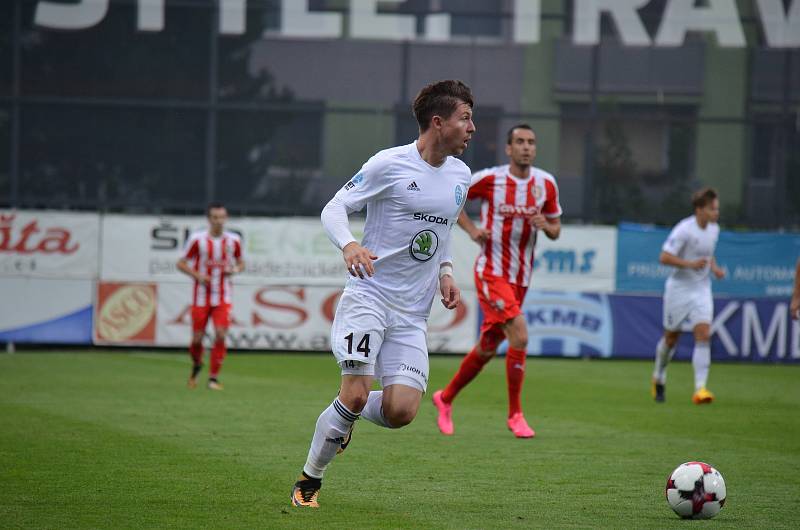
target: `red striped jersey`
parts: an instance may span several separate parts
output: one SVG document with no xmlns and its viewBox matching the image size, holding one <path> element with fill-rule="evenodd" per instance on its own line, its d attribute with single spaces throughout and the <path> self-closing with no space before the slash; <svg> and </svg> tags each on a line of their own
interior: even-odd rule
<svg viewBox="0 0 800 530">
<path fill-rule="evenodd" d="M 485 275 L 502 276 L 510 283 L 525 286 L 530 284 L 537 230 L 529 223 L 529 218 L 539 212 L 549 218 L 559 217 L 562 212 L 555 178 L 550 173 L 532 166 L 528 178 L 522 179 L 509 174 L 509 164 L 478 171 L 473 175 L 468 195 L 468 199 L 481 199 L 481 223 L 490 234 L 483 246 L 475 264 L 475 271 L 480 278 Z"/>
<path fill-rule="evenodd" d="M 183 257 L 195 270 L 208 276 L 209 282 L 205 285 L 195 281 L 193 292 L 193 305 L 202 307 L 207 306 L 217 306 L 223 303 L 231 303 L 231 286 L 230 275 L 223 274 L 226 267 L 230 267 L 242 260 L 242 251 L 241 240 L 238 234 L 225 231 L 218 237 L 212 237 L 206 229 L 192 234 L 186 244 Z"/>
</svg>

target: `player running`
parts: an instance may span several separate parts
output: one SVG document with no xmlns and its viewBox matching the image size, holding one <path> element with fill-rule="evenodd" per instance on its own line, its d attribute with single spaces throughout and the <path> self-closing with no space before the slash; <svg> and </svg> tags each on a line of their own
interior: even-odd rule
<svg viewBox="0 0 800 530">
<path fill-rule="evenodd" d="M 475 130 L 472 118 L 473 97 L 468 87 L 459 81 L 448 80 L 428 85 L 419 92 L 412 107 L 421 131 L 417 140 L 410 144 L 381 151 L 368 160 L 358 173 L 340 189 L 322 211 L 322 222 L 331 241 L 341 250 L 350 277 L 339 301 L 331 331 L 332 350 L 342 374 L 339 396 L 319 416 L 305 465 L 290 497 L 294 506 L 319 507 L 318 498 L 324 472 L 336 454 L 348 447 L 355 421 L 360 417 L 384 428 L 400 428 L 410 423 L 416 415 L 428 382 L 427 319 L 438 286 L 445 308 L 455 309 L 461 298 L 454 281 L 449 234 L 464 204 L 470 179 L 469 167 L 452 156 L 462 154 Z M 349 229 L 348 215 L 367 207 L 363 241 L 359 244 Z M 384 390 L 370 391 L 376 378 Z"/>
<path fill-rule="evenodd" d="M 672 230 L 662 248 L 660 263 L 674 267 L 666 281 L 663 299 L 663 319 L 664 335 L 657 344 L 652 382 L 652 395 L 657 402 L 663 402 L 665 398 L 666 370 L 668 364 L 674 355 L 683 324 L 687 323 L 693 330 L 695 342 L 692 358 L 696 388 L 691 400 L 696 404 L 712 403 L 714 395 L 706 388 L 711 359 L 710 348 L 710 330 L 713 313 L 713 301 L 711 287 L 711 273 L 718 279 L 724 278 L 726 272 L 716 265 L 714 254 L 719 235 L 719 202 L 717 193 L 714 189 L 706 187 L 694 193 L 691 199 L 695 214 L 680 221 Z"/>
<path fill-rule="evenodd" d="M 477 227 L 463 211 L 458 222 L 482 248 L 473 268 L 479 303 L 484 317 L 478 342 L 463 360 L 459 369 L 445 389 L 434 393 L 432 399 L 438 411 L 437 426 L 444 435 L 453 435 L 452 403 L 459 391 L 472 381 L 482 369 L 496 354 L 498 345 L 507 337 L 506 370 L 509 408 L 507 426 L 517 438 L 531 438 L 536 434 L 524 417 L 521 406 L 521 396 L 527 352 L 528 334 L 526 321 L 520 310 L 531 279 L 536 239 L 540 230 L 553 241 L 559 237 L 561 208 L 555 179 L 550 173 L 532 166 L 536 153 L 536 135 L 528 124 L 519 124 L 511 128 L 507 135 L 506 153 L 510 160 L 509 164 L 480 171 L 472 177 L 468 199 L 481 199 L 481 227 Z"/>
<path fill-rule="evenodd" d="M 208 229 L 193 233 L 187 241 L 183 255 L 177 263 L 177 268 L 194 279 L 192 308 L 191 312 L 193 332 L 189 350 L 193 363 L 191 374 L 188 383 L 188 388 L 196 388 L 197 378 L 202 368 L 203 352 L 202 342 L 209 319 L 213 322 L 215 334 L 210 357 L 208 388 L 212 390 L 222 390 L 223 386 L 218 379 L 222 364 L 227 352 L 225 339 L 230 323 L 231 301 L 231 275 L 241 272 L 244 268 L 241 240 L 236 233 L 223 230 L 228 217 L 226 208 L 220 203 L 212 203 L 207 207 Z"/>
</svg>

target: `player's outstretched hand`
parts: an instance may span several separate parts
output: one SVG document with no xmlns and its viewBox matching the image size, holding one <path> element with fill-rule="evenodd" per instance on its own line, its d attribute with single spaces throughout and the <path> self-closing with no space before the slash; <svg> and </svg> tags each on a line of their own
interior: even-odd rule
<svg viewBox="0 0 800 530">
<path fill-rule="evenodd" d="M 374 269 L 373 260 L 379 259 L 371 251 L 354 241 L 346 245 L 342 250 L 345 263 L 349 274 L 354 277 L 365 278 L 364 273 L 371 277 L 374 273 Z"/>
<path fill-rule="evenodd" d="M 440 279 L 440 289 L 443 297 L 441 300 L 445 308 L 450 309 L 454 309 L 460 302 L 460 291 L 456 285 L 453 277 L 448 274 L 444 276 Z"/>
<path fill-rule="evenodd" d="M 715 266 L 713 269 L 713 273 L 716 279 L 724 279 L 725 277 L 725 273 L 724 269 Z"/>
</svg>

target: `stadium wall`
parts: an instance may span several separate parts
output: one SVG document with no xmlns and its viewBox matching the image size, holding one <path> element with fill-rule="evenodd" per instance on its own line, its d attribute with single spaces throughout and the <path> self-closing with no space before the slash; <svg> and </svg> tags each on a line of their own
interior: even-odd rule
<svg viewBox="0 0 800 530">
<path fill-rule="evenodd" d="M 30 210 L 0 212 L 0 287 L 3 309 L 0 319 L 1 342 L 183 347 L 190 336 L 190 280 L 174 267 L 189 233 L 207 225 L 204 217 L 82 214 Z M 535 265 L 535 287 L 549 290 L 531 290 L 523 307 L 530 329 L 529 355 L 647 358 L 661 329 L 661 288 L 667 270 L 656 261 L 667 230 L 639 225 L 613 226 L 567 226 L 559 241 L 539 240 Z M 243 237 L 247 269 L 235 281 L 230 346 L 235 349 L 329 351 L 329 329 L 344 279 L 340 253 L 330 244 L 317 218 L 236 218 L 228 226 Z M 717 254 L 720 264 L 728 269 L 729 280 L 715 282 L 716 306 L 714 350 L 715 358 L 781 361 L 799 359 L 798 324 L 789 318 L 787 299 L 791 290 L 794 259 L 800 254 L 800 234 L 740 233 L 722 232 Z M 460 230 L 453 231 L 457 283 L 462 287 L 464 302 L 457 311 L 447 311 L 435 302 L 429 328 L 429 348 L 434 352 L 463 353 L 475 342 L 480 316 L 471 271 L 478 247 Z M 679 347 L 678 358 L 690 354 L 688 340 Z M 354 222 L 357 237 L 362 223 Z"/>
</svg>

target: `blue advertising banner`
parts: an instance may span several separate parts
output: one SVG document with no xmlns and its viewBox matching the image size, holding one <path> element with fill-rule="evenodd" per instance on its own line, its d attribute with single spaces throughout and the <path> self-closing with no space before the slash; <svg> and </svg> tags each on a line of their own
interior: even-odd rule
<svg viewBox="0 0 800 530">
<path fill-rule="evenodd" d="M 744 233 L 721 231 L 715 256 L 718 264 L 727 272 L 724 280 L 714 280 L 712 289 L 715 294 L 724 294 L 736 296 L 791 296 L 795 266 L 800 253 L 800 234 L 774 233 Z M 618 237 L 616 291 L 632 293 L 661 293 L 666 279 L 672 268 L 661 265 L 658 260 L 662 246 L 669 233 L 669 229 L 644 225 L 622 223 L 619 227 Z"/>
<path fill-rule="evenodd" d="M 528 324 L 529 334 L 528 353 L 532 355 L 574 357 L 587 356 L 593 357 L 653 359 L 656 344 L 663 333 L 662 322 L 662 300 L 660 296 L 646 295 L 617 295 L 529 291 L 522 309 Z M 800 323 L 791 319 L 788 310 L 788 298 L 729 298 L 717 297 L 715 301 L 715 314 L 712 324 L 712 358 L 716 360 L 739 360 L 761 362 L 800 362 Z M 687 328 L 679 343 L 676 359 L 690 359 L 693 346 L 692 330 Z"/>
</svg>

